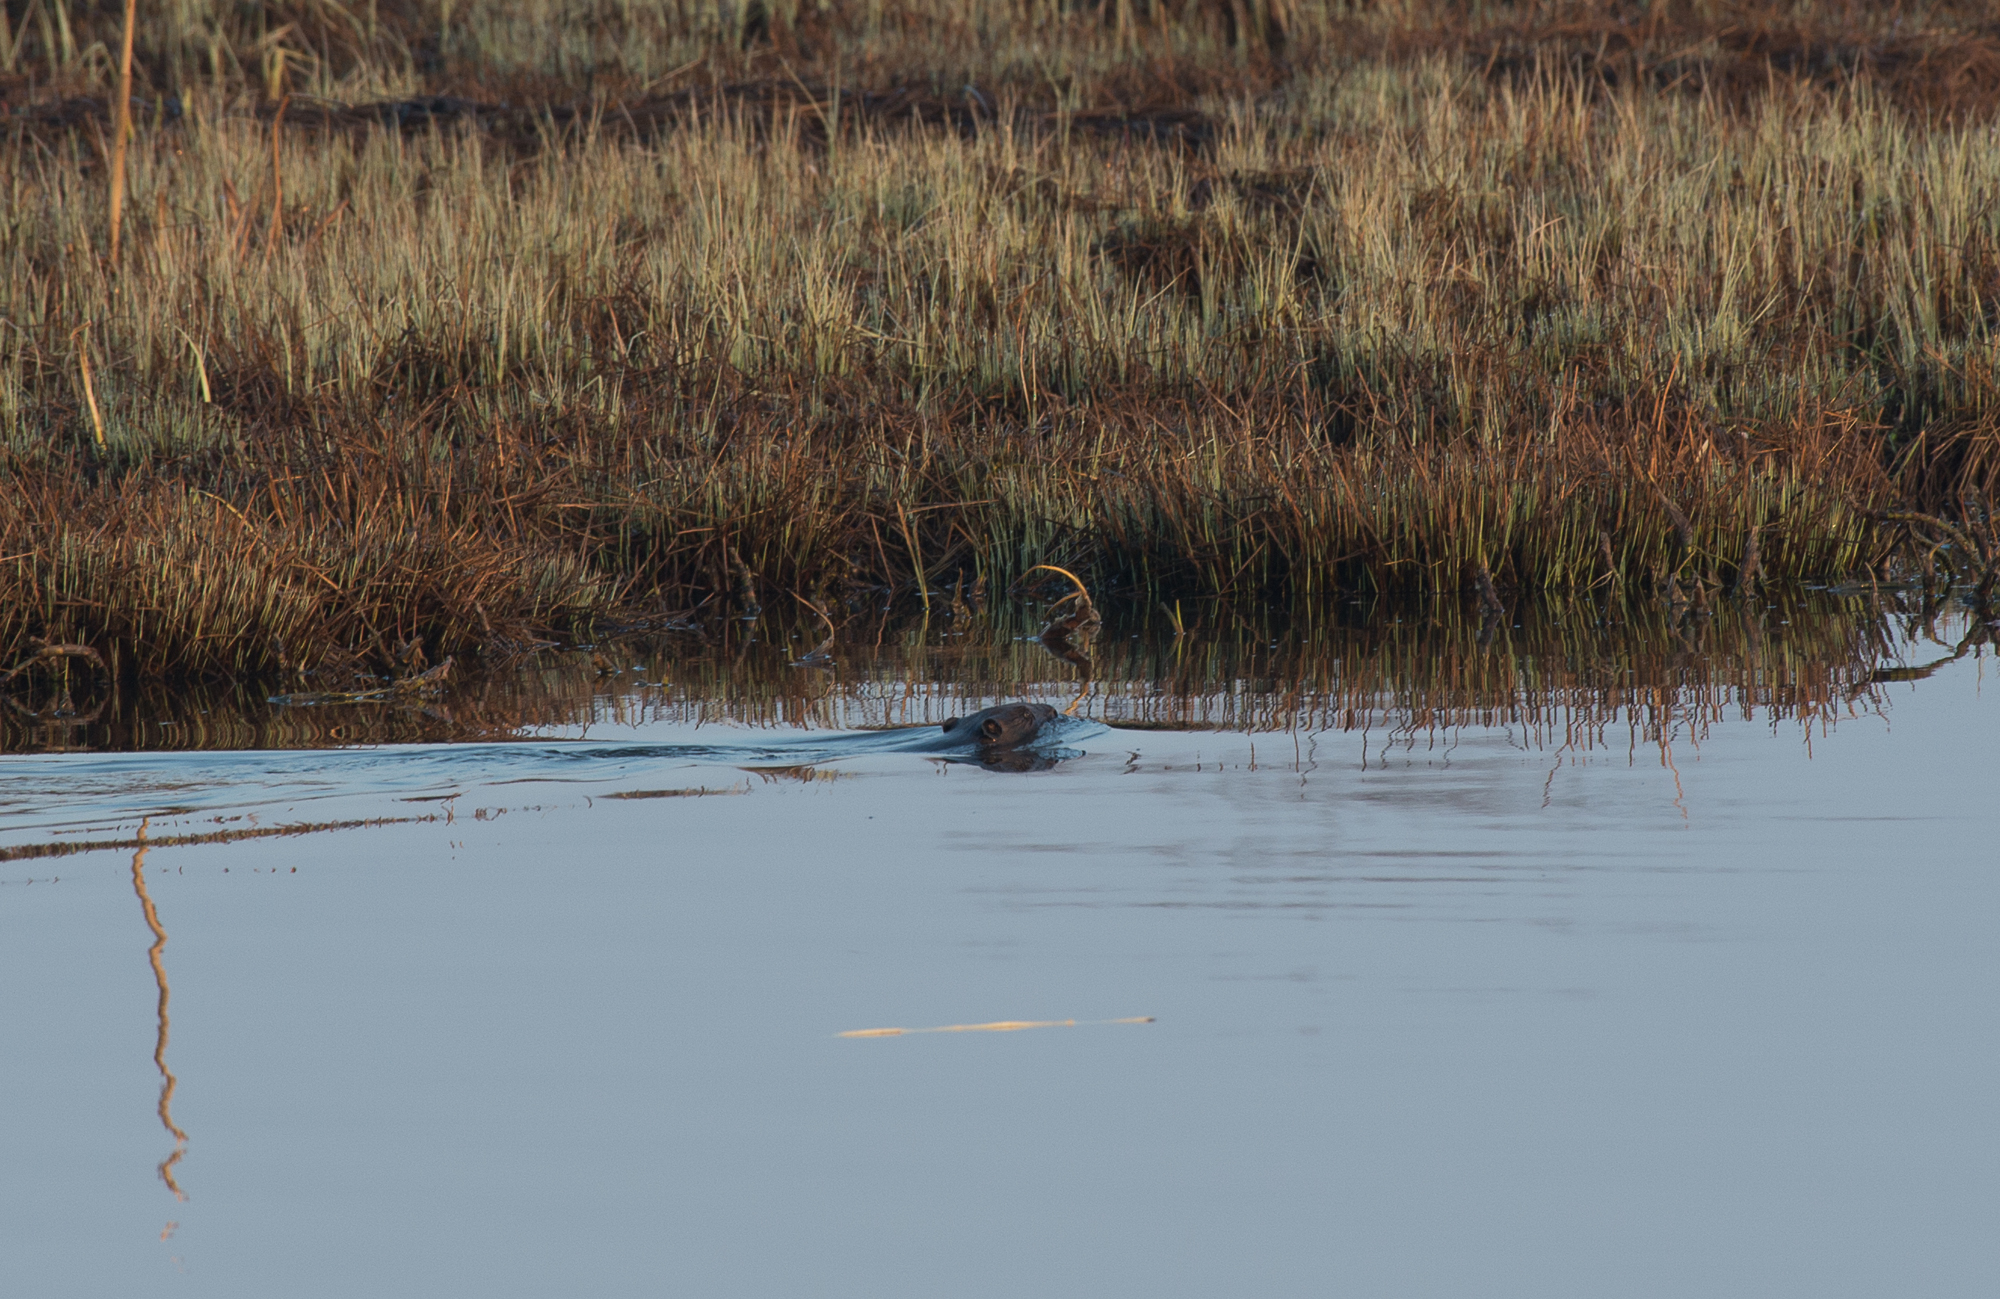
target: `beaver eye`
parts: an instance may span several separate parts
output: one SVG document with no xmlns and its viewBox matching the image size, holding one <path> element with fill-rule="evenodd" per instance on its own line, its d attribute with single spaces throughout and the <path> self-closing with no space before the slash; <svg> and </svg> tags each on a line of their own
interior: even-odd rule
<svg viewBox="0 0 2000 1299">
<path fill-rule="evenodd" d="M 988 718 L 981 727 L 982 734 L 989 738 L 998 737 L 1002 732 L 1003 728 L 997 719 Z"/>
</svg>

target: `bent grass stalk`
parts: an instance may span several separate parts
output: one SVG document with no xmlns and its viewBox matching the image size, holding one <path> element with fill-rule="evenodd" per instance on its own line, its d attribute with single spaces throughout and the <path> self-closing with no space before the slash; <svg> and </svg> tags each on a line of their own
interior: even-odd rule
<svg viewBox="0 0 2000 1299">
<path fill-rule="evenodd" d="M 90 418 L 97 448 L 101 453 L 107 446 L 102 415 L 96 398 L 90 361 L 88 335 L 91 322 L 87 320 L 71 333 L 71 340 L 75 349 L 82 390 Z"/>
</svg>

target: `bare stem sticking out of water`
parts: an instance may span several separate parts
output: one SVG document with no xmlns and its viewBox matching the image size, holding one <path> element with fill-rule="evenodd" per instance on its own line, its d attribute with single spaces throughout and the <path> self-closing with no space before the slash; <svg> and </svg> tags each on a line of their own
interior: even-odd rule
<svg viewBox="0 0 2000 1299">
<path fill-rule="evenodd" d="M 837 635 L 836 625 L 823 609 L 794 590 L 793 597 L 819 617 L 825 625 L 827 634 L 823 640 L 811 650 L 792 661 L 792 666 L 823 666 L 831 663 L 830 649 Z"/>
<path fill-rule="evenodd" d="M 1051 620 L 1043 629 L 1040 639 L 1045 647 L 1062 659 L 1082 669 L 1082 691 L 1063 710 L 1065 715 L 1074 715 L 1089 697 L 1094 677 L 1094 666 L 1090 657 L 1091 638 L 1101 625 L 1101 618 L 1084 583 L 1073 573 L 1056 565 L 1038 564 L 1026 571 L 1048 570 L 1069 579 L 1076 589 L 1050 607 Z M 1073 602 L 1075 606 L 1066 613 L 1058 612 Z"/>
<path fill-rule="evenodd" d="M 1070 580 L 1076 588 L 1071 594 L 1057 601 L 1050 609 L 1051 620 L 1043 634 L 1045 640 L 1053 633 L 1059 633 L 1065 638 L 1085 638 L 1101 625 L 1101 617 L 1096 609 L 1085 584 L 1074 573 L 1055 565 L 1039 564 L 1027 569 L 1030 573 L 1043 570 L 1054 572 Z M 1074 601 L 1077 606 L 1065 615 L 1057 617 L 1057 611 Z"/>
</svg>

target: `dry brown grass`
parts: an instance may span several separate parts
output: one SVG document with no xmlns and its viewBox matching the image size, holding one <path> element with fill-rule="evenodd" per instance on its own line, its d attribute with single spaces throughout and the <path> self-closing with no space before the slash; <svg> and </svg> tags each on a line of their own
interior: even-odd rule
<svg viewBox="0 0 2000 1299">
<path fill-rule="evenodd" d="M 0 646 L 34 637 L 99 644 L 128 672 L 233 672 L 373 662 L 423 636 L 433 656 L 522 645 L 547 628 L 804 599 L 823 608 L 1058 563 L 1107 588 L 1188 589 L 1310 598 L 1363 589 L 1667 587 L 1837 574 L 1879 565 L 1903 535 L 1884 515 L 1914 506 L 1953 515 L 2000 474 L 1993 333 L 2000 281 L 1995 35 L 1983 5 L 1163 3 L 596 4 L 184 6 L 140 15 L 137 122 L 120 259 L 108 258 L 106 96 L 117 16 L 38 0 L 0 32 L 0 76 L 14 126 L 1 151 Z"/>
</svg>

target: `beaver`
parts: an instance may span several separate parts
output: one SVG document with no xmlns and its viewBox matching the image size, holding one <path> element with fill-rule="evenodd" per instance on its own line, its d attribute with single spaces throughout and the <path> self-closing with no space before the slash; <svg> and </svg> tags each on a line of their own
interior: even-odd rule
<svg viewBox="0 0 2000 1299">
<path fill-rule="evenodd" d="M 982 749 L 1012 749 L 1033 741 L 1046 724 L 1056 719 L 1059 714 L 1049 705 L 1037 703 L 1009 703 L 988 708 L 964 718 L 952 718 L 943 723 L 940 734 L 922 747 L 932 751 L 970 747 Z"/>
<path fill-rule="evenodd" d="M 699 759 L 783 763 L 782 770 L 802 769 L 809 765 L 884 753 L 934 754 L 941 761 L 975 763 L 995 771 L 1039 771 L 1080 754 L 1075 749 L 1047 747 L 1051 726 L 1060 721 L 1075 722 L 1047 704 L 1018 702 L 998 705 L 942 724 L 898 727 L 875 731 L 842 733 L 764 745 L 636 745 L 563 751 L 566 757 L 617 759 L 624 762 L 646 759 Z M 1062 727 L 1066 738 L 1073 738 L 1073 727 Z M 1077 723 L 1088 731 L 1091 724 Z"/>
</svg>

